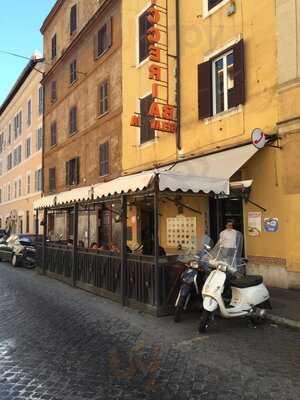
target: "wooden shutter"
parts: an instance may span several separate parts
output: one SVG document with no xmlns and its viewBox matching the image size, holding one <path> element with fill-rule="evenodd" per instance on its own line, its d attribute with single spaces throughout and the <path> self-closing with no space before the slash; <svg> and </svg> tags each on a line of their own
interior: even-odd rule
<svg viewBox="0 0 300 400">
<path fill-rule="evenodd" d="M 75 184 L 79 184 L 80 180 L 80 159 L 81 158 L 77 157 L 75 159 L 75 165 L 74 178 Z"/>
<path fill-rule="evenodd" d="M 149 43 L 147 41 L 147 32 L 151 25 L 147 19 L 148 11 L 147 11 L 139 17 L 139 62 L 141 62 L 148 57 L 149 52 L 148 47 L 149 47 Z"/>
<path fill-rule="evenodd" d="M 109 174 L 109 142 L 107 142 L 100 144 L 99 155 L 100 174 L 100 176 L 104 176 Z"/>
<path fill-rule="evenodd" d="M 107 46 L 109 49 L 112 45 L 113 38 L 112 21 L 112 17 L 108 17 L 106 22 L 107 38 Z"/>
<path fill-rule="evenodd" d="M 69 161 L 67 161 L 66 164 L 66 169 L 65 182 L 68 187 L 69 183 Z"/>
<path fill-rule="evenodd" d="M 208 61 L 199 65 L 198 66 L 198 105 L 199 119 L 203 119 L 212 116 L 213 113 L 212 108 L 212 65 L 211 61 Z"/>
<path fill-rule="evenodd" d="M 72 6 L 70 13 L 70 32 L 71 34 L 75 31 L 77 30 L 77 5 L 75 4 L 76 5 Z"/>
<path fill-rule="evenodd" d="M 94 55 L 94 59 L 95 61 L 98 57 L 98 32 L 94 34 L 93 39 L 93 47 Z"/>
<path fill-rule="evenodd" d="M 141 121 L 140 138 L 140 142 L 141 144 L 154 139 L 155 135 L 155 130 L 151 129 L 150 122 L 152 118 L 148 115 L 149 110 L 152 102 L 153 101 L 152 96 L 153 95 L 148 95 L 150 96 L 145 97 L 140 100 L 140 107 Z"/>
<path fill-rule="evenodd" d="M 229 107 L 234 107 L 245 103 L 245 70 L 244 63 L 245 65 L 244 56 L 244 43 L 243 39 L 235 45 L 233 49 L 234 61 L 234 90 L 230 102 Z"/>
</svg>

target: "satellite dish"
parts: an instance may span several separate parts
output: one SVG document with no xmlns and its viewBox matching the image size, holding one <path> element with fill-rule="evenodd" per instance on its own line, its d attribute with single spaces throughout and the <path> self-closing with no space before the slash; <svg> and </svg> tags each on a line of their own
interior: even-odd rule
<svg viewBox="0 0 300 400">
<path fill-rule="evenodd" d="M 266 136 L 263 132 L 262 129 L 258 128 L 257 128 L 252 131 L 252 143 L 257 149 L 261 149 L 266 146 L 267 140 Z"/>
</svg>

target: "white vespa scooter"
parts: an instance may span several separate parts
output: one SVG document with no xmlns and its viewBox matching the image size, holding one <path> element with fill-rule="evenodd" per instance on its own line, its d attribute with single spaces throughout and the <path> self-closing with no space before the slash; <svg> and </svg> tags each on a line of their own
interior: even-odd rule
<svg viewBox="0 0 300 400">
<path fill-rule="evenodd" d="M 210 322 L 215 312 L 219 309 L 221 316 L 225 318 L 233 318 L 247 316 L 253 321 L 262 320 L 266 312 L 264 308 L 271 308 L 269 292 L 263 283 L 263 278 L 260 276 L 243 275 L 240 271 L 246 267 L 242 262 L 242 235 L 237 231 L 236 249 L 223 248 L 220 240 L 212 250 L 207 247 L 207 260 L 212 270 L 205 283 L 202 290 L 203 302 L 203 312 L 200 321 L 199 332 L 202 333 L 207 331 Z M 227 305 L 224 299 L 225 295 L 224 290 L 228 284 L 232 294 Z"/>
</svg>

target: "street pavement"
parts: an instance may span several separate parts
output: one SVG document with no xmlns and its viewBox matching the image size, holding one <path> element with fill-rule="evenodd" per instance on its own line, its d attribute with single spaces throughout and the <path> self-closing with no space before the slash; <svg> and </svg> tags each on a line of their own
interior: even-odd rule
<svg viewBox="0 0 300 400">
<path fill-rule="evenodd" d="M 13 268 L 5 263 L 0 263 L 0 400 L 108 400 L 112 399 L 199 400 L 277 399 L 296 400 L 300 399 L 300 331 L 282 327 L 268 323 L 262 326 L 253 327 L 247 320 L 215 320 L 209 334 L 200 336 L 197 332 L 197 314 L 185 315 L 182 322 L 176 326 L 171 317 L 157 318 L 124 308 L 119 305 L 27 270 Z"/>
</svg>

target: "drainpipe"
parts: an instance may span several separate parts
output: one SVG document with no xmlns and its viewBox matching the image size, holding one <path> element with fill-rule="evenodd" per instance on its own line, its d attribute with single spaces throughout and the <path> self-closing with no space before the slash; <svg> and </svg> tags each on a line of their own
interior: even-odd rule
<svg viewBox="0 0 300 400">
<path fill-rule="evenodd" d="M 176 141 L 176 148 L 178 152 L 182 149 L 181 142 L 181 70 L 180 66 L 181 56 L 180 52 L 181 48 L 180 37 L 180 7 L 179 0 L 176 0 L 176 92 L 177 114 L 177 118 Z"/>
</svg>

